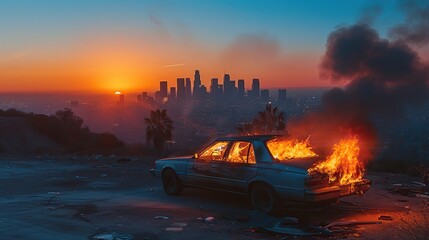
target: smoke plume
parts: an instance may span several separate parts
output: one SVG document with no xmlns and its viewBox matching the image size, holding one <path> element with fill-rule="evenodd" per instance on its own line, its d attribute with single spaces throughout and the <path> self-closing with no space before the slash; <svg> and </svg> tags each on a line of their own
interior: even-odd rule
<svg viewBox="0 0 429 240">
<path fill-rule="evenodd" d="M 401 115 L 406 106 L 414 106 L 425 103 L 429 97 L 428 81 L 429 77 L 428 65 L 422 62 L 417 53 L 409 45 L 427 42 L 429 27 L 424 28 L 427 24 L 429 18 L 425 17 L 428 13 L 428 8 L 419 11 L 410 6 L 409 12 L 419 12 L 417 16 L 413 17 L 409 15 L 408 22 L 393 28 L 391 32 L 395 37 L 391 40 L 380 38 L 377 32 L 368 25 L 361 22 L 354 25 L 342 27 L 334 31 L 329 35 L 326 46 L 326 50 L 320 64 L 320 71 L 321 77 L 334 82 L 344 82 L 346 87 L 332 89 L 324 94 L 322 101 L 322 109 L 307 115 L 290 123 L 288 129 L 291 135 L 304 134 L 311 135 L 312 140 L 320 143 L 329 139 L 336 139 L 347 134 L 356 134 L 368 144 L 370 149 L 375 145 L 377 133 L 373 123 L 375 118 L 394 118 Z"/>
</svg>

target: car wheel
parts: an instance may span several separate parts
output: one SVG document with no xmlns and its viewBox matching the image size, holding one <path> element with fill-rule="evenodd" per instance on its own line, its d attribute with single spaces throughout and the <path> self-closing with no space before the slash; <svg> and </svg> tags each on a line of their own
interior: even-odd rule
<svg viewBox="0 0 429 240">
<path fill-rule="evenodd" d="M 163 174 L 163 178 L 162 176 L 163 182 L 163 188 L 165 192 L 169 195 L 180 195 L 183 189 L 183 187 L 180 181 L 174 171 L 170 169 L 167 169 Z"/>
<path fill-rule="evenodd" d="M 265 184 L 256 184 L 251 190 L 250 199 L 251 197 L 251 203 L 252 205 L 255 209 L 264 213 L 271 214 L 275 214 L 275 213 L 278 208 L 278 200 L 277 196 L 275 192 L 269 185 Z"/>
</svg>

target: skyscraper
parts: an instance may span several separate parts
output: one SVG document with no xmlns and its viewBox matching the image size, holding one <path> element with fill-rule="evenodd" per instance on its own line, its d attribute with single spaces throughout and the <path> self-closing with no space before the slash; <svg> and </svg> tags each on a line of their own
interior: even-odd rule
<svg viewBox="0 0 429 240">
<path fill-rule="evenodd" d="M 269 102 L 269 91 L 268 89 L 264 89 L 262 90 L 261 91 L 261 100 L 264 102 Z"/>
<path fill-rule="evenodd" d="M 174 101 L 176 98 L 176 88 L 174 87 L 170 87 L 170 93 L 168 97 L 169 102 L 170 101 Z"/>
<path fill-rule="evenodd" d="M 219 85 L 218 82 L 218 78 L 213 78 L 211 79 L 210 92 L 211 96 L 217 96 L 218 94 Z"/>
<path fill-rule="evenodd" d="M 186 94 L 185 91 L 185 79 L 183 78 L 177 78 L 177 100 L 180 101 L 184 101 L 185 99 Z"/>
<path fill-rule="evenodd" d="M 287 94 L 286 89 L 279 89 L 278 92 L 278 102 L 281 103 L 285 103 L 287 99 Z"/>
<path fill-rule="evenodd" d="M 224 74 L 223 83 L 223 90 L 224 88 L 223 92 L 225 97 L 230 97 L 231 95 L 231 87 L 232 89 L 231 84 L 230 75 L 228 74 Z"/>
<path fill-rule="evenodd" d="M 252 92 L 253 98 L 258 99 L 260 98 L 260 84 L 259 79 L 256 79 L 256 78 L 252 80 Z"/>
<path fill-rule="evenodd" d="M 167 97 L 168 92 L 167 91 L 168 87 L 167 85 L 167 81 L 161 81 L 160 84 L 160 98 L 164 98 Z"/>
<path fill-rule="evenodd" d="M 187 99 L 191 98 L 192 94 L 191 82 L 190 78 L 186 78 L 185 94 L 185 98 Z"/>
<path fill-rule="evenodd" d="M 194 78 L 193 95 L 195 98 L 199 98 L 201 94 L 200 93 L 201 91 L 200 90 L 201 82 L 199 70 L 195 70 Z"/>
<path fill-rule="evenodd" d="M 239 98 L 243 97 L 245 94 L 245 83 L 243 79 L 239 79 L 238 81 L 237 94 Z"/>
</svg>

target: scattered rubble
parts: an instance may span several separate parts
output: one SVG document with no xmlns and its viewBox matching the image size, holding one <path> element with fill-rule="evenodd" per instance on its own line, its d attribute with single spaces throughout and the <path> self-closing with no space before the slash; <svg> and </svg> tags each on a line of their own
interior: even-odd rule
<svg viewBox="0 0 429 240">
<path fill-rule="evenodd" d="M 378 219 L 379 220 L 393 221 L 393 218 L 390 216 L 384 215 L 380 215 Z"/>
<path fill-rule="evenodd" d="M 210 217 L 206 217 L 204 220 L 204 222 L 210 222 L 214 221 L 214 217 L 208 216 Z"/>
<path fill-rule="evenodd" d="M 393 188 L 391 190 L 392 193 L 400 194 L 404 196 L 411 197 L 429 198 L 429 186 L 423 183 L 419 182 L 412 182 L 412 184 L 405 184 L 401 183 L 393 184 Z"/>
<path fill-rule="evenodd" d="M 158 219 L 167 220 L 170 218 L 166 216 L 156 216 L 153 218 Z"/>
<path fill-rule="evenodd" d="M 180 223 L 174 223 L 169 227 L 168 227 L 164 230 L 169 231 L 177 232 L 182 231 L 183 231 L 183 229 L 187 226 L 189 225 L 186 223 L 182 223 L 178 222 Z"/>
</svg>

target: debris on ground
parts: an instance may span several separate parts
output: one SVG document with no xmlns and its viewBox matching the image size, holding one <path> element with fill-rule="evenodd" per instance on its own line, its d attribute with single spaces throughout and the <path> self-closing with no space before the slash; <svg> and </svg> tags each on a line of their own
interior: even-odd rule
<svg viewBox="0 0 429 240">
<path fill-rule="evenodd" d="M 183 231 L 183 229 L 189 224 L 185 223 L 180 223 L 181 222 L 177 223 L 173 223 L 170 227 L 168 227 L 164 230 L 169 231 L 178 232 Z"/>
<path fill-rule="evenodd" d="M 394 219 L 390 216 L 386 215 L 380 215 L 378 219 L 378 220 L 382 220 L 391 221 Z"/>
<path fill-rule="evenodd" d="M 88 239 L 95 240 L 131 240 L 135 238 L 132 236 L 133 235 L 120 233 L 114 232 L 110 232 L 112 233 L 100 233 L 93 236 Z"/>
<path fill-rule="evenodd" d="M 153 218 L 158 219 L 168 220 L 170 218 L 166 216 L 156 216 Z"/>
<path fill-rule="evenodd" d="M 204 222 L 212 222 L 214 219 L 214 217 L 210 216 L 208 218 L 207 216 L 204 220 Z"/>
<path fill-rule="evenodd" d="M 344 221 L 334 222 L 329 224 L 324 227 L 326 228 L 330 228 L 336 226 L 342 226 L 359 225 L 377 224 L 381 224 L 383 222 L 379 221 L 361 221 L 351 220 L 349 221 Z"/>
<path fill-rule="evenodd" d="M 429 198 L 429 186 L 423 183 L 419 182 L 412 182 L 412 184 L 392 184 L 393 188 L 391 190 L 392 193 L 400 194 L 404 196 L 410 197 L 414 197 Z"/>
</svg>

